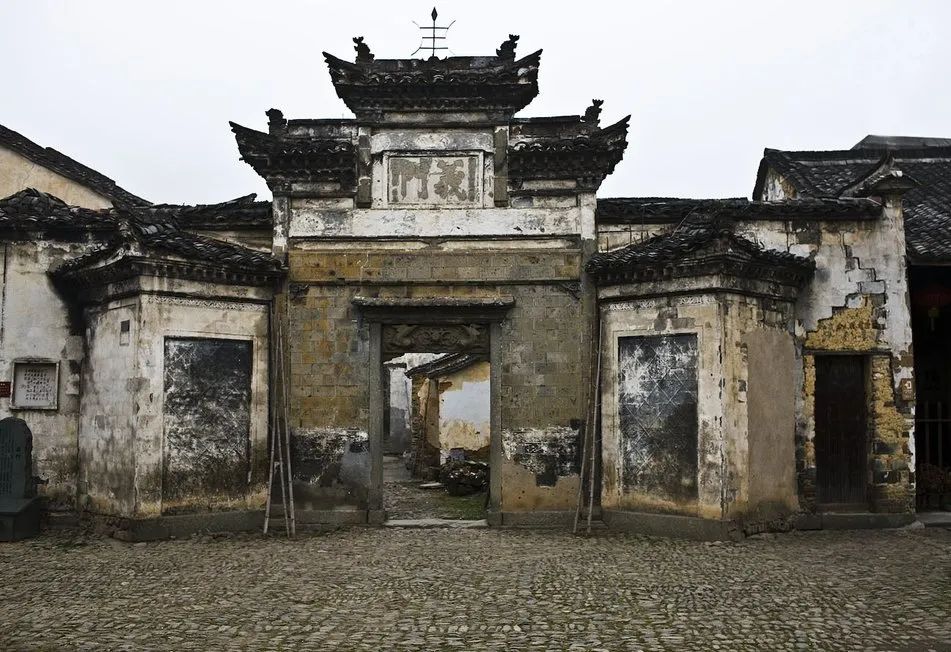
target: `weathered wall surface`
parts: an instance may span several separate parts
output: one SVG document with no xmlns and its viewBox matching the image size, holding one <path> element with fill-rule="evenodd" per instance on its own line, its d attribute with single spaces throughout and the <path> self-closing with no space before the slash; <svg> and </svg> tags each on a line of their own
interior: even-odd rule
<svg viewBox="0 0 951 652">
<path fill-rule="evenodd" d="M 268 398 L 268 318 L 267 291 L 253 288 L 221 287 L 206 283 L 203 287 L 191 286 L 191 297 L 150 294 L 143 297 L 137 349 L 138 375 L 133 397 L 135 408 L 135 442 L 137 502 L 137 515 L 149 516 L 173 512 L 263 508 L 266 490 Z M 172 339 L 234 340 L 250 347 L 250 388 L 249 427 L 246 444 L 247 472 L 239 488 L 229 473 L 216 477 L 207 473 L 209 465 L 221 471 L 234 456 L 229 444 L 205 440 L 202 444 L 212 460 L 175 454 L 168 450 L 168 427 L 175 425 L 165 421 L 166 379 L 166 340 Z M 219 406 L 199 403 L 217 401 L 214 393 L 191 400 L 191 413 L 197 421 L 188 428 L 194 437 L 203 437 L 205 431 L 216 432 L 215 421 L 221 419 Z M 166 473 L 165 464 L 171 452 L 176 466 Z M 214 299 L 201 298 L 201 293 L 219 296 Z M 223 376 L 219 382 L 225 386 L 230 380 Z M 201 482 L 192 482 L 197 477 L 203 478 Z"/>
<path fill-rule="evenodd" d="M 904 228 L 898 203 L 886 201 L 883 219 L 871 221 L 780 222 L 760 221 L 739 225 L 742 233 L 767 247 L 813 257 L 817 265 L 816 277 L 801 293 L 795 309 L 797 349 L 802 358 L 797 367 L 797 467 L 802 507 L 808 511 L 816 510 L 815 492 L 814 409 L 815 374 L 812 356 L 818 353 L 853 353 L 868 356 L 870 370 L 869 414 L 874 415 L 870 423 L 869 506 L 872 511 L 912 511 L 914 496 L 914 399 L 912 341 L 904 250 Z"/>
<path fill-rule="evenodd" d="M 250 456 L 252 350 L 250 341 L 218 338 L 166 338 L 164 356 L 164 387 L 163 408 L 164 436 L 162 493 L 163 513 L 174 513 L 195 509 L 194 496 L 218 496 L 216 503 L 242 500 L 247 490 Z"/>
<path fill-rule="evenodd" d="M 111 200 L 59 174 L 37 164 L 18 153 L 0 146 L 0 198 L 6 197 L 26 188 L 33 188 L 60 198 L 67 204 L 94 209 L 108 208 L 112 206 Z"/>
<path fill-rule="evenodd" d="M 14 361 L 31 359 L 58 364 L 57 408 L 48 410 L 11 408 L 11 398 L 0 398 L 0 416 L 17 416 L 25 420 L 33 432 L 35 474 L 50 481 L 48 485 L 39 487 L 39 492 L 50 500 L 50 508 L 55 510 L 74 509 L 76 504 L 78 455 L 77 435 L 79 427 L 81 376 L 85 355 L 81 326 L 71 321 L 69 311 L 50 281 L 46 271 L 64 260 L 86 252 L 91 245 L 82 241 L 60 242 L 37 239 L 29 241 L 19 239 L 5 242 L 0 247 L 0 255 L 3 273 L 0 277 L 0 380 L 13 381 Z"/>
<path fill-rule="evenodd" d="M 367 326 L 359 321 L 351 301 L 358 288 L 309 285 L 292 291 L 286 327 L 289 337 L 290 401 L 295 498 L 303 509 L 330 509 L 338 507 L 366 508 L 370 466 L 368 446 L 369 411 L 368 398 L 369 335 Z M 308 276 L 307 266 L 299 266 L 293 251 L 289 264 L 292 282 L 297 283 Z M 319 267 L 320 257 L 311 260 Z"/>
<path fill-rule="evenodd" d="M 93 513 L 117 516 L 131 516 L 135 514 L 137 500 L 135 458 L 135 407 L 133 395 L 138 376 L 136 348 L 141 307 L 137 297 L 111 302 L 85 310 L 87 358 L 83 368 L 82 416 L 79 425 L 79 507 Z M 127 336 L 123 336 L 123 322 L 131 326 Z"/>
<path fill-rule="evenodd" d="M 723 327 L 721 308 L 712 296 L 635 300 L 613 303 L 602 307 L 603 344 L 602 349 L 602 461 L 603 465 L 602 508 L 663 512 L 710 518 L 722 518 L 721 492 L 723 481 L 724 420 L 722 339 Z M 622 338 L 690 335 L 696 337 L 695 425 L 679 424 L 693 431 L 696 459 L 693 468 L 696 475 L 690 491 L 656 493 L 642 486 L 642 479 L 656 475 L 651 470 L 674 463 L 636 439 L 636 432 L 623 432 L 621 420 L 622 409 L 635 410 L 635 404 L 623 405 L 621 401 L 641 395 L 657 378 L 651 375 L 650 365 L 638 364 L 638 359 L 620 358 Z M 682 472 L 691 470 L 679 462 L 674 465 Z"/>
<path fill-rule="evenodd" d="M 738 380 L 738 385 L 745 387 L 745 397 L 740 386 L 736 397 L 739 404 L 745 402 L 748 422 L 746 499 L 739 512 L 746 521 L 757 523 L 766 523 L 798 512 L 799 508 L 797 493 L 795 432 L 797 387 L 795 382 L 797 363 L 794 337 L 779 324 L 772 328 L 750 328 L 740 335 L 735 351 L 745 363 L 746 375 Z"/>
<path fill-rule="evenodd" d="M 791 316 L 791 306 L 736 294 L 712 293 L 678 297 L 619 300 L 602 307 L 605 344 L 602 350 L 602 445 L 603 475 L 602 504 L 603 508 L 679 514 L 753 524 L 787 516 L 796 508 L 793 395 L 794 364 L 792 335 L 785 330 Z M 751 382 L 760 382 L 767 372 L 771 377 L 750 394 Z M 771 395 L 786 390 L 786 398 Z"/>
<path fill-rule="evenodd" d="M 815 259 L 817 270 L 814 278 L 800 293 L 791 322 L 795 345 L 793 369 L 797 477 L 800 508 L 810 512 L 817 509 L 815 493 L 816 460 L 814 447 L 815 427 L 814 412 L 815 370 L 813 355 L 827 353 L 861 354 L 867 358 L 869 371 L 868 410 L 870 416 L 869 449 L 869 509 L 876 511 L 911 511 L 914 493 L 913 385 L 912 340 L 904 252 L 904 228 L 897 199 L 886 200 L 881 220 L 750 220 L 736 224 L 737 233 L 770 249 L 789 252 Z M 599 226 L 599 247 L 604 250 L 626 245 L 672 228 L 665 224 L 647 225 L 632 224 Z M 796 196 L 786 181 L 774 174 L 767 179 L 765 200 L 778 201 Z M 728 379 L 734 376 L 729 368 L 723 369 Z M 744 482 L 738 483 L 742 495 Z"/>
<path fill-rule="evenodd" d="M 500 326 L 500 436 L 512 452 L 528 431 L 540 444 L 523 446 L 516 462 L 510 455 L 505 462 L 523 475 L 503 474 L 501 505 L 503 510 L 573 509 L 578 485 L 557 480 L 578 476 L 578 427 L 583 416 L 585 315 L 579 295 L 584 237 L 593 239 L 593 201 L 584 201 L 570 188 L 560 197 L 525 197 L 518 208 L 494 207 L 493 133 L 450 130 L 433 135 L 430 128 L 373 132 L 372 141 L 372 208 L 356 208 L 352 198 L 295 198 L 275 201 L 277 246 L 283 231 L 289 234 L 290 317 L 295 439 L 307 438 L 323 472 L 310 478 L 312 489 L 327 497 L 323 504 L 364 506 L 365 484 L 347 485 L 335 474 L 343 447 L 328 444 L 346 433 L 346 441 L 365 442 L 369 426 L 368 368 L 369 327 L 351 305 L 353 297 L 512 297 L 516 303 Z M 407 161 L 394 152 L 427 152 Z M 483 178 L 469 184 L 472 164 Z M 282 200 L 288 208 L 282 225 Z"/>
<path fill-rule="evenodd" d="M 131 283 L 137 290 L 132 298 L 96 304 L 86 309 L 88 359 L 84 369 L 79 445 L 82 482 L 80 507 L 93 513 L 136 518 L 152 517 L 167 513 L 263 508 L 267 467 L 268 370 L 268 294 L 267 290 L 146 277 Z M 179 354 L 167 355 L 167 343 L 180 344 L 198 341 L 245 347 L 249 364 L 236 371 L 220 360 L 200 361 L 204 371 L 196 373 Z M 229 394 L 220 391 L 235 384 L 230 372 L 249 376 L 250 392 L 247 406 L 232 405 L 231 413 L 246 410 L 246 430 L 243 436 L 221 432 L 222 426 L 241 416 L 221 413 Z M 242 473 L 234 474 L 235 447 L 243 449 Z M 248 396 L 243 379 L 233 389 L 243 397 Z M 185 396 L 175 386 L 181 380 L 192 388 Z M 165 400 L 170 402 L 167 421 L 165 411 Z"/>
<path fill-rule="evenodd" d="M 566 428 L 582 417 L 581 349 L 578 345 L 582 320 L 580 301 L 552 278 L 568 283 L 579 274 L 580 254 L 576 251 L 521 250 L 511 243 L 496 243 L 494 249 L 458 251 L 456 245 L 432 245 L 419 252 L 417 243 L 409 242 L 400 253 L 354 243 L 360 254 L 340 250 L 318 251 L 316 245 L 302 244 L 290 253 L 291 282 L 306 288 L 290 301 L 291 360 L 294 367 L 294 417 L 297 436 L 315 442 L 309 450 L 320 456 L 322 432 L 333 433 L 342 426 L 359 441 L 365 441 L 369 421 L 368 382 L 369 330 L 351 303 L 355 295 L 400 297 L 513 296 L 515 304 L 501 328 L 501 418 L 504 437 L 515 437 L 521 428 Z M 360 485 L 349 487 L 350 493 L 332 492 L 334 502 L 359 496 Z M 504 284 L 514 276 L 536 277 L 536 284 Z M 316 483 L 328 489 L 342 486 L 338 479 L 323 477 Z M 569 509 L 576 497 L 561 493 L 563 508 Z M 324 469 L 334 470 L 336 462 L 319 462 Z M 329 460 L 339 453 L 339 445 L 327 451 Z M 558 434 L 551 445 L 564 441 Z M 327 283 L 335 278 L 340 285 Z M 379 285 L 365 281 L 373 278 Z"/>
<path fill-rule="evenodd" d="M 621 448 L 621 480 L 624 492 L 638 492 L 670 500 L 695 500 L 697 496 L 697 400 L 698 350 L 696 334 L 685 333 L 666 335 L 645 335 L 618 338 L 618 425 Z"/>
<path fill-rule="evenodd" d="M 490 431 L 490 368 L 488 362 L 480 362 L 454 373 L 438 378 L 439 398 L 439 437 L 440 461 L 444 463 L 453 449 L 463 449 L 471 458 L 489 461 Z"/>
</svg>

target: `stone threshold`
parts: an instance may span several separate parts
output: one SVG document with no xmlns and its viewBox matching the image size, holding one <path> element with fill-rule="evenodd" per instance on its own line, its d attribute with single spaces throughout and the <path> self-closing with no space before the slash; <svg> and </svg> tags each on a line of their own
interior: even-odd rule
<svg viewBox="0 0 951 652">
<path fill-rule="evenodd" d="M 383 523 L 383 527 L 394 528 L 419 529 L 464 529 L 487 528 L 489 525 L 486 519 L 476 520 L 445 519 L 441 518 L 422 518 L 420 519 L 394 519 L 388 520 Z"/>
</svg>

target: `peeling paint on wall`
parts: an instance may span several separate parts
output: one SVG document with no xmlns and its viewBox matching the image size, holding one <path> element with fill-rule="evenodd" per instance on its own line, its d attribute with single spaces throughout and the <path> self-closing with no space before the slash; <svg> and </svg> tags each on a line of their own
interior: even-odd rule
<svg viewBox="0 0 951 652">
<path fill-rule="evenodd" d="M 698 394 L 697 367 L 698 354 L 696 334 L 619 338 L 618 403 L 622 462 L 622 483 L 625 488 L 678 500 L 697 499 Z"/>
<path fill-rule="evenodd" d="M 162 512 L 171 513 L 210 507 L 242 496 L 248 491 L 249 474 L 251 404 L 251 342 L 239 340 L 166 338 L 165 343 L 165 375 L 164 424 L 165 446 L 162 498 Z"/>
<path fill-rule="evenodd" d="M 369 440 L 367 431 L 350 428 L 298 428 L 292 430 L 291 445 L 293 478 L 295 483 L 295 492 L 299 492 L 301 506 L 306 509 L 351 503 L 365 504 L 370 473 Z"/>
<path fill-rule="evenodd" d="M 528 470 L 535 475 L 536 484 L 540 486 L 554 486 L 560 477 L 570 476 L 579 472 L 579 457 L 580 453 L 579 430 L 568 427 L 554 427 L 542 429 L 529 428 L 517 429 L 502 429 L 502 444 L 505 457 Z"/>
</svg>

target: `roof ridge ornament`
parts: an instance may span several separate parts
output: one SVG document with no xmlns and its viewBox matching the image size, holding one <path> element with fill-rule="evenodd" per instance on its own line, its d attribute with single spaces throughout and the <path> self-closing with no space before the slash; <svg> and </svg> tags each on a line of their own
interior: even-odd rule
<svg viewBox="0 0 951 652">
<path fill-rule="evenodd" d="M 446 41 L 448 30 L 453 26 L 456 21 L 454 19 L 448 26 L 438 26 L 436 22 L 438 15 L 437 9 L 434 7 L 431 12 L 432 26 L 422 26 L 413 21 L 422 32 L 430 31 L 429 36 L 423 35 L 419 46 L 410 56 L 414 55 L 422 50 L 429 50 L 431 54 L 428 60 L 438 60 L 436 53 L 437 50 L 448 50 L 449 48 L 444 45 L 437 45 L 437 41 Z M 427 40 L 430 44 L 425 44 Z"/>
<path fill-rule="evenodd" d="M 515 52 L 519 38 L 519 35 L 509 34 L 508 39 L 500 45 L 500 46 L 496 51 L 496 55 L 500 58 L 505 60 L 514 61 L 515 57 Z"/>
<path fill-rule="evenodd" d="M 359 36 L 352 39 L 355 45 L 354 48 L 357 54 L 355 62 L 359 64 L 367 64 L 372 63 L 375 57 L 371 52 L 367 44 L 364 43 L 364 36 Z"/>
<path fill-rule="evenodd" d="M 586 109 L 582 119 L 583 122 L 592 124 L 597 127 L 599 123 L 599 118 L 602 110 L 603 100 L 599 99 L 592 99 L 592 104 Z"/>
</svg>

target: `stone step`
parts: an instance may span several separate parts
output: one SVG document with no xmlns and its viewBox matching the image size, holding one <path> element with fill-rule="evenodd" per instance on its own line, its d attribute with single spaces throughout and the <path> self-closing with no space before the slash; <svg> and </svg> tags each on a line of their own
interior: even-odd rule
<svg viewBox="0 0 951 652">
<path fill-rule="evenodd" d="M 418 529 L 434 529 L 438 528 L 447 529 L 463 529 L 484 528 L 488 528 L 488 522 L 484 519 L 476 520 L 443 519 L 439 518 L 424 518 L 420 519 L 392 519 L 384 522 L 384 527 Z"/>
</svg>

